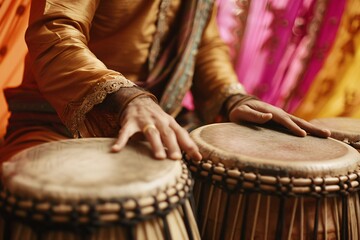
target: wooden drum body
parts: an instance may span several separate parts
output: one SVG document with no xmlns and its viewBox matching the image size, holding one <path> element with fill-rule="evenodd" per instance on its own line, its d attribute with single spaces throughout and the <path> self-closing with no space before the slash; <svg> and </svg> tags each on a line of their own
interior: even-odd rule
<svg viewBox="0 0 360 240">
<path fill-rule="evenodd" d="M 341 117 L 335 117 L 333 118 L 321 118 L 315 119 L 310 121 L 311 123 L 320 127 L 326 128 L 330 130 L 331 132 L 331 137 L 338 140 L 343 141 L 348 144 L 349 144 L 360 152 L 360 119 Z"/>
<path fill-rule="evenodd" d="M 360 155 L 356 150 L 345 144 L 333 139 L 322 139 L 309 136 L 302 138 L 254 125 L 240 125 L 229 123 L 208 125 L 194 130 L 191 134 L 203 155 L 203 160 L 199 163 L 186 158 L 189 168 L 195 178 L 194 195 L 199 222 L 200 236 L 205 239 L 360 239 L 360 208 L 358 192 L 360 171 L 358 165 L 360 161 Z"/>
<path fill-rule="evenodd" d="M 130 143 L 119 153 L 112 153 L 108 152 L 114 139 L 99 138 L 89 139 L 68 140 L 43 144 L 26 150 L 16 155 L 8 162 L 3 165 L 3 180 L 0 196 L 0 206 L 2 221 L 1 236 L 6 239 L 64 239 L 199 239 L 197 227 L 189 201 L 192 185 L 186 165 L 178 161 L 167 160 L 159 161 L 152 158 L 150 147 L 143 143 Z"/>
</svg>

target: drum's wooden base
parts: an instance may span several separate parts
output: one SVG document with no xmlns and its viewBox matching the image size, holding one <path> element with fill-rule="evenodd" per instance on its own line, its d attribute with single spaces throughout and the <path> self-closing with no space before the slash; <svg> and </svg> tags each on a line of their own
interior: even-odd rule
<svg viewBox="0 0 360 240">
<path fill-rule="evenodd" d="M 307 197 L 297 197 L 266 195 L 259 193 L 230 193 L 210 184 L 200 182 L 196 182 L 194 188 L 196 205 L 198 210 L 199 228 L 202 239 L 315 239 L 359 239 L 360 235 L 360 215 L 359 194 L 355 193 L 343 198 L 339 196 L 335 197 L 317 198 L 309 196 Z M 343 221 L 343 209 L 346 209 L 347 220 Z M 344 232 L 344 223 L 346 228 Z"/>
<path fill-rule="evenodd" d="M 282 129 L 273 129 L 257 125 L 225 123 L 207 125 L 194 130 L 191 135 L 198 146 L 203 157 L 203 161 L 197 162 L 186 157 L 186 162 L 195 179 L 194 194 L 198 214 L 200 234 L 203 239 L 306 239 L 360 239 L 360 205 L 359 201 L 360 179 L 360 156 L 358 152 L 348 145 L 334 139 L 327 139 L 308 136 L 301 138 L 290 135 Z"/>
<path fill-rule="evenodd" d="M 0 234 L 5 240 L 62 239 L 89 239 L 93 240 L 144 239 L 200 239 L 194 215 L 189 203 L 192 195 L 192 180 L 186 165 L 180 161 L 168 160 L 158 161 L 152 158 L 151 149 L 149 143 L 131 142 L 119 153 L 108 152 L 115 139 L 99 138 L 87 139 L 85 138 L 46 143 L 23 151 L 13 157 L 10 161 L 3 164 L 3 173 L 0 185 L 0 218 L 3 218 Z"/>
<path fill-rule="evenodd" d="M 36 228 L 32 228 L 25 224 L 15 221 L 13 221 L 11 225 L 4 222 L 9 223 L 9 220 L 4 220 L 0 218 L 0 233 L 4 233 L 4 235 L 0 234 L 0 240 L 7 240 L 5 228 L 9 231 L 11 235 L 10 240 L 31 240 L 35 239 L 50 240 L 56 239 L 59 240 L 80 240 L 84 239 L 99 240 L 118 240 L 141 239 L 147 240 L 158 239 L 169 239 L 164 233 L 164 220 L 161 216 L 132 226 L 127 226 L 112 224 L 112 226 L 92 228 L 78 228 L 74 227 L 72 231 L 60 229 L 56 230 L 42 229 L 43 233 L 36 232 Z M 192 214 L 192 210 L 188 201 L 187 200 L 181 208 L 181 206 L 168 213 L 165 218 L 169 229 L 169 234 L 171 239 L 176 239 L 180 240 L 187 239 L 200 239 L 196 222 Z M 41 230 L 41 224 L 37 228 Z M 189 230 L 191 231 L 189 236 Z"/>
</svg>

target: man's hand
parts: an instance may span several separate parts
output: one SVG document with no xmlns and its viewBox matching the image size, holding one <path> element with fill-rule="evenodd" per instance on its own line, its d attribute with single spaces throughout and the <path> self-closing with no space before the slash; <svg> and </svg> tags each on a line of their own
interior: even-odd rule
<svg viewBox="0 0 360 240">
<path fill-rule="evenodd" d="M 142 133 L 150 144 L 153 150 L 155 158 L 160 159 L 168 158 L 176 160 L 182 158 L 181 151 L 182 149 L 188 156 L 195 160 L 201 160 L 202 157 L 197 146 L 190 137 L 187 131 L 180 126 L 175 120 L 175 119 L 163 111 L 159 105 L 154 102 L 150 97 L 138 97 L 130 102 L 122 114 L 120 121 L 121 128 L 117 140 L 112 147 L 112 151 L 117 152 L 121 150 L 132 136 L 137 133 Z"/>
<path fill-rule="evenodd" d="M 302 119 L 287 113 L 283 110 L 279 108 L 261 101 L 253 99 L 249 99 L 240 103 L 233 108 L 229 113 L 229 120 L 233 122 L 237 123 L 241 121 L 246 121 L 261 124 L 265 123 L 271 120 L 277 123 L 290 130 L 294 134 L 298 136 L 303 137 L 308 133 L 315 136 L 325 138 L 330 136 L 330 130 L 320 128 Z"/>
</svg>

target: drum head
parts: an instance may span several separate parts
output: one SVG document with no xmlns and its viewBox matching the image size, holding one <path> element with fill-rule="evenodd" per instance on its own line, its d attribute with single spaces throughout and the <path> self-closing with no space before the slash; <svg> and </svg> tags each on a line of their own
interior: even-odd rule
<svg viewBox="0 0 360 240">
<path fill-rule="evenodd" d="M 331 132 L 331 137 L 341 141 L 347 141 L 350 143 L 354 144 L 354 147 L 358 146 L 360 150 L 360 119 L 340 117 L 336 117 L 338 118 L 322 118 L 311 120 L 310 122 L 315 125 L 321 127 L 329 129 Z"/>
<path fill-rule="evenodd" d="M 155 194 L 174 184 L 182 173 L 182 166 L 180 161 L 154 159 L 149 145 L 141 142 L 129 143 L 120 153 L 110 153 L 110 147 L 115 139 L 101 138 L 93 138 L 89 139 L 74 139 L 42 144 L 25 150 L 19 153 L 3 165 L 3 176 L 4 184 L 11 193 L 18 196 L 42 199 L 52 199 L 70 201 L 100 199 L 125 198 L 148 196 Z"/>
<path fill-rule="evenodd" d="M 309 136 L 303 137 L 298 137 L 287 133 L 266 128 L 255 125 L 240 125 L 232 123 L 222 123 L 218 124 L 213 124 L 201 127 L 191 132 L 191 135 L 199 147 L 204 159 L 209 160 L 215 163 L 222 163 L 228 168 L 234 168 L 256 172 L 263 174 L 286 175 L 300 177 L 316 177 L 335 176 L 349 173 L 347 172 L 356 170 L 360 160 L 360 155 L 356 150 L 341 142 L 333 139 L 326 139 Z"/>
</svg>

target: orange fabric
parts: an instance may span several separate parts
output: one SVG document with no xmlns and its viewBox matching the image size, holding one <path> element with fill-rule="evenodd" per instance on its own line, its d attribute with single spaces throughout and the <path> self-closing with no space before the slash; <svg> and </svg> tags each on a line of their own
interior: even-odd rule
<svg viewBox="0 0 360 240">
<path fill-rule="evenodd" d="M 21 81 L 24 67 L 24 59 L 27 52 L 27 48 L 24 39 L 24 34 L 27 27 L 30 9 L 30 0 L 4 0 L 0 1 L 1 5 L 0 10 L 0 74 L 1 72 L 0 86 L 0 138 L 4 135 L 8 117 L 9 115 L 3 93 L 4 88 L 18 85 Z"/>
</svg>

